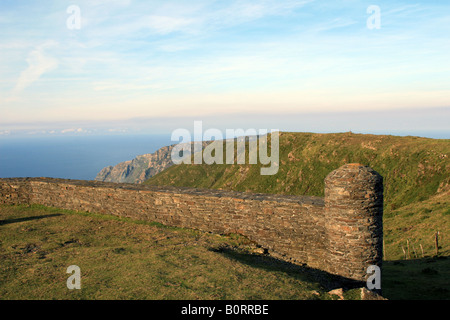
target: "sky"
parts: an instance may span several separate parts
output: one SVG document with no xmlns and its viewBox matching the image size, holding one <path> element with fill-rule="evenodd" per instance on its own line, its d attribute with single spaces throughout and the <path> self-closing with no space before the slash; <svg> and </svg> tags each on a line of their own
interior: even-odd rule
<svg viewBox="0 0 450 320">
<path fill-rule="evenodd" d="M 97 0 L 0 0 L 0 136 L 8 136 L 19 132 L 30 134 L 78 134 L 148 132 L 169 132 L 181 127 L 192 128 L 194 119 L 218 128 L 250 127 L 294 131 L 332 132 L 345 131 L 431 135 L 450 138 L 450 1 L 346 0 L 201 0 L 179 1 Z"/>
</svg>

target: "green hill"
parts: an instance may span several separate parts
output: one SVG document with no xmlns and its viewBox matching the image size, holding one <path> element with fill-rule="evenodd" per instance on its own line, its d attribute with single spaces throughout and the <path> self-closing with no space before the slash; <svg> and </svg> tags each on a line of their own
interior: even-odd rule
<svg viewBox="0 0 450 320">
<path fill-rule="evenodd" d="M 432 236 L 437 231 L 450 231 L 450 218 L 448 210 L 450 203 L 450 139 L 433 139 L 409 136 L 405 137 L 384 135 L 376 135 L 345 133 L 325 134 L 280 132 L 279 172 L 271 176 L 260 175 L 260 165 L 247 165 L 206 164 L 192 165 L 184 164 L 172 166 L 143 183 L 153 185 L 168 185 L 250 192 L 324 196 L 324 179 L 330 172 L 346 163 L 360 163 L 370 166 L 384 177 L 385 203 L 385 230 L 395 229 L 393 223 L 399 225 L 408 224 L 402 227 L 410 232 L 415 229 L 424 230 Z M 399 239 L 394 231 L 386 236 L 386 242 L 399 243 L 408 239 Z M 418 217 L 422 211 L 427 212 L 421 220 L 409 225 L 410 219 L 405 217 Z M 391 257 L 400 258 L 402 253 L 400 248 L 392 249 Z M 442 243 L 442 250 L 450 252 L 450 246 Z M 433 200 L 437 195 L 440 200 L 437 205 Z M 432 239 L 427 246 L 432 250 Z M 398 216 L 405 219 L 393 219 Z M 432 219 L 423 218 L 430 215 Z"/>
<path fill-rule="evenodd" d="M 441 140 L 413 137 L 384 136 L 346 133 L 333 134 L 293 133 L 282 133 L 280 135 L 280 164 L 278 173 L 272 176 L 260 176 L 260 165 L 205 165 L 189 165 L 183 164 L 171 167 L 146 181 L 145 184 L 160 185 L 169 185 L 268 193 L 323 196 L 324 188 L 324 179 L 328 173 L 346 163 L 358 162 L 370 166 L 384 177 L 386 202 L 391 210 L 416 201 L 426 200 L 431 196 L 449 187 L 450 177 L 450 140 Z"/>
</svg>

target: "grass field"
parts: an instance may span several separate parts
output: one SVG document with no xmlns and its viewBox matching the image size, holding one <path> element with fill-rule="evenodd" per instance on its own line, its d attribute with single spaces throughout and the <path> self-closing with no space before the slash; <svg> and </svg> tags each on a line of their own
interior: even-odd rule
<svg viewBox="0 0 450 320">
<path fill-rule="evenodd" d="M 236 235 L 223 236 L 109 216 L 76 212 L 38 206 L 0 206 L 0 299 L 114 299 L 183 300 L 187 299 L 232 300 L 277 300 L 334 299 L 326 292 L 339 286 L 335 278 L 322 272 L 280 261 L 256 252 L 258 248 L 246 239 Z M 383 269 L 382 282 L 383 295 L 389 299 L 448 299 L 450 282 L 449 265 L 450 260 L 445 256 L 412 260 L 386 262 Z M 81 290 L 68 290 L 66 283 L 69 276 L 66 271 L 70 265 L 78 265 L 81 270 Z M 353 289 L 346 292 L 346 299 L 358 298 Z"/>
<path fill-rule="evenodd" d="M 1 207 L 0 258 L 1 262 L 0 283 L 0 298 L 5 299 L 307 299 L 324 298 L 324 290 L 318 282 L 311 280 L 314 276 L 301 272 L 295 267 L 249 253 L 254 246 L 244 238 L 236 236 L 222 236 L 174 228 L 168 228 L 161 225 L 92 214 L 82 214 L 69 211 L 34 206 L 29 208 L 23 207 Z M 78 265 L 81 270 L 82 290 L 68 290 L 66 283 L 68 276 L 66 269 L 71 265 Z M 223 250 L 237 246 L 240 250 Z"/>
</svg>

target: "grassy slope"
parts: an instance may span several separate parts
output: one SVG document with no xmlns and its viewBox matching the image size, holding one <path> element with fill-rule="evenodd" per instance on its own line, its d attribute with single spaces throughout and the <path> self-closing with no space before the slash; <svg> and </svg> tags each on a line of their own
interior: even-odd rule
<svg viewBox="0 0 450 320">
<path fill-rule="evenodd" d="M 310 195 L 323 196 L 324 179 L 328 173 L 346 163 L 357 162 L 371 166 L 385 178 L 386 202 L 393 209 L 410 203 L 427 199 L 436 192 L 441 184 L 450 185 L 450 140 L 439 140 L 415 137 L 380 136 L 345 133 L 336 134 L 284 133 L 280 134 L 280 168 L 278 174 L 271 176 L 260 176 L 260 165 L 183 165 L 173 166 L 146 181 L 145 184 L 187 186 L 205 188 L 301 195 Z"/>
<path fill-rule="evenodd" d="M 435 255 L 435 232 L 440 231 L 438 255 L 450 256 L 450 242 L 448 238 L 450 234 L 450 192 L 446 191 L 435 195 L 426 200 L 414 203 L 386 213 L 384 218 L 385 256 L 385 260 L 412 259 Z"/>
<path fill-rule="evenodd" d="M 244 238 L 235 235 L 223 236 L 176 228 L 170 228 L 157 224 L 110 216 L 34 206 L 29 207 L 23 206 L 0 206 L 0 299 L 96 299 L 182 299 L 274 300 L 337 299 L 326 292 L 340 285 L 331 277 L 305 267 L 291 265 L 254 252 L 254 246 Z M 383 296 L 389 299 L 450 299 L 450 258 L 440 257 L 386 263 L 382 277 Z M 81 290 L 68 290 L 65 283 L 70 275 L 66 273 L 67 267 L 74 264 L 81 268 Z M 358 289 L 352 289 L 343 293 L 346 299 L 359 299 Z"/>
<path fill-rule="evenodd" d="M 448 211 L 450 200 L 449 188 L 450 180 L 450 140 L 391 136 L 354 134 L 350 133 L 328 134 L 298 133 L 280 133 L 280 171 L 274 176 L 260 176 L 259 165 L 182 165 L 174 166 L 147 180 L 145 184 L 187 186 L 205 188 L 301 195 L 310 195 L 323 196 L 324 179 L 328 173 L 346 163 L 357 162 L 371 166 L 384 177 L 385 199 L 385 213 L 384 218 L 386 253 L 387 259 L 399 259 L 403 257 L 401 246 L 405 247 L 408 239 L 418 247 L 421 242 L 426 256 L 434 253 L 433 242 L 433 234 L 438 230 L 448 238 L 450 234 L 450 218 Z M 450 241 L 441 241 L 441 253 L 450 254 Z"/>
<path fill-rule="evenodd" d="M 304 268 L 286 264 L 252 252 L 254 246 L 244 238 L 232 235 L 226 237 L 177 228 L 170 228 L 155 224 L 102 215 L 82 213 L 39 206 L 0 206 L 0 299 L 212 299 L 330 299 L 321 280 Z M 65 272 L 69 265 L 78 265 L 81 270 L 81 290 L 68 290 L 65 283 L 70 275 Z M 228 251 L 224 249 L 234 247 L 240 248 Z"/>
</svg>

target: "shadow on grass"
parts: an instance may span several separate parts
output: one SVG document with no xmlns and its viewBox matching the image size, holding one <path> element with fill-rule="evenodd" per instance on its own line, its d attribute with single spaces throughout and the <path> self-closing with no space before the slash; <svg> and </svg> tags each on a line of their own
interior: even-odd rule
<svg viewBox="0 0 450 320">
<path fill-rule="evenodd" d="M 391 300 L 450 300 L 450 256 L 437 256 L 435 257 L 427 257 L 419 259 L 388 261 L 383 261 L 382 278 L 381 276 L 383 296 Z"/>
<path fill-rule="evenodd" d="M 9 224 L 22 222 L 27 221 L 37 220 L 52 217 L 60 216 L 63 214 L 46 214 L 48 215 L 43 215 L 37 216 L 27 217 L 11 219 L 0 220 L 0 226 L 3 225 Z"/>
<path fill-rule="evenodd" d="M 307 282 L 318 283 L 324 290 L 329 291 L 338 288 L 342 288 L 346 290 L 363 287 L 367 284 L 362 281 L 358 281 L 340 276 L 331 274 L 327 272 L 309 267 L 305 265 L 299 265 L 295 264 L 275 258 L 267 254 L 255 254 L 240 250 L 233 247 L 225 246 L 208 248 L 210 250 L 222 254 L 227 257 L 248 265 L 255 268 L 259 268 L 268 271 L 282 272 L 302 282 Z"/>
<path fill-rule="evenodd" d="M 426 257 L 421 259 L 388 261 L 383 261 L 381 277 L 382 285 L 382 296 L 390 300 L 450 300 L 450 256 L 438 256 L 436 257 Z M 329 291 L 338 288 L 342 288 L 348 290 L 355 288 L 366 287 L 366 283 L 362 281 L 357 281 L 347 278 L 331 274 L 324 271 L 308 267 L 287 262 L 270 256 L 266 254 L 255 254 L 229 246 L 212 247 L 210 250 L 221 254 L 227 257 L 256 268 L 263 269 L 267 271 L 282 272 L 300 281 L 318 283 L 324 290 Z"/>
</svg>

